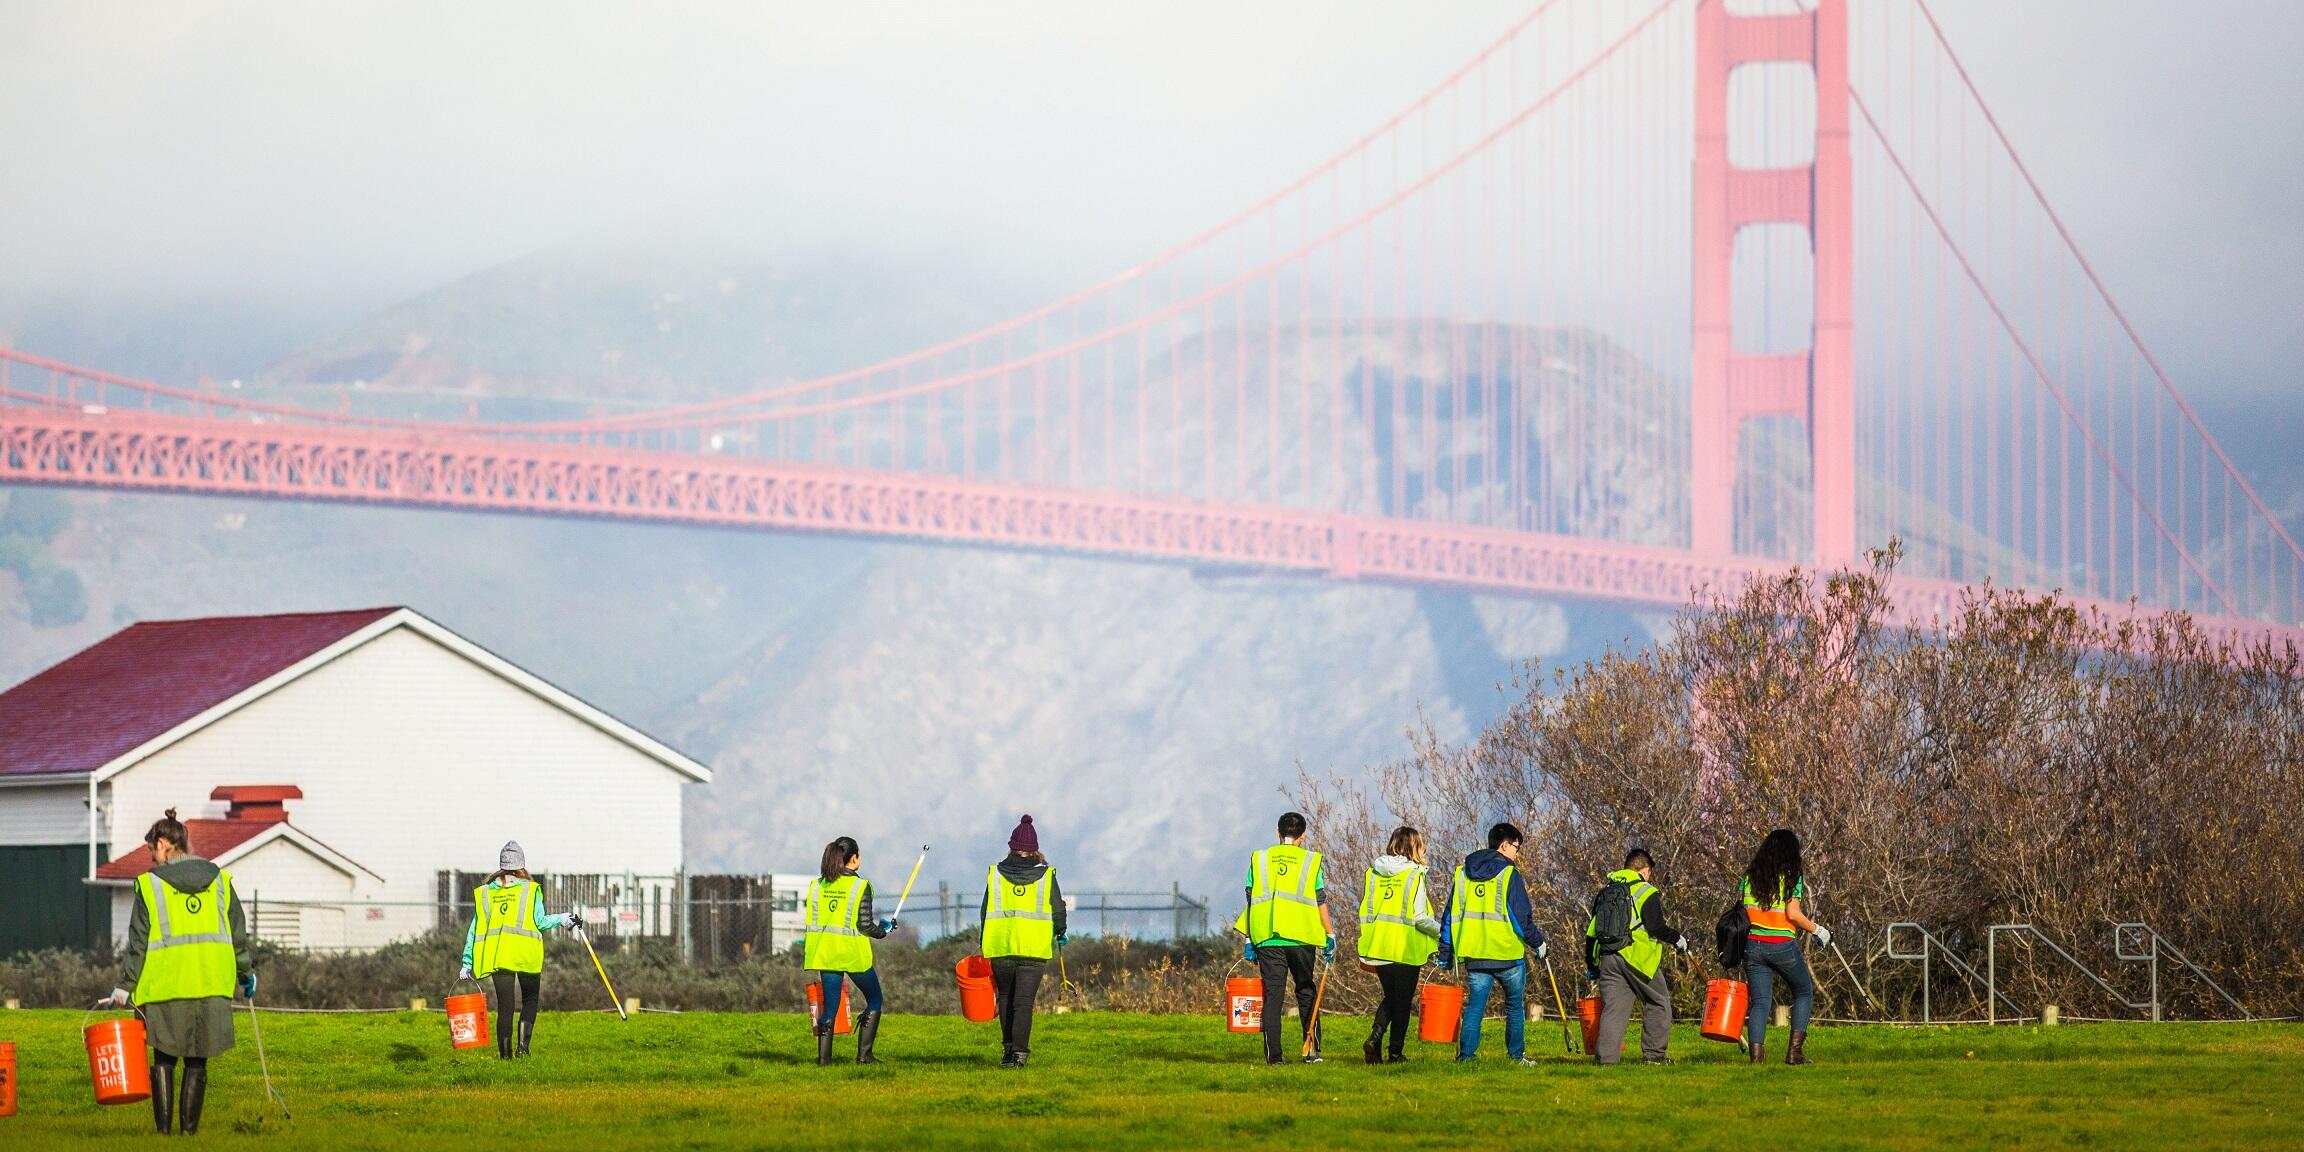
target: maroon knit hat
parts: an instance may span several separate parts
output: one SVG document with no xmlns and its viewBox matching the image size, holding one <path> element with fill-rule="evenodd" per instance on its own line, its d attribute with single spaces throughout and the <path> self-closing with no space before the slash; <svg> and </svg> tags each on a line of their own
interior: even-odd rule
<svg viewBox="0 0 2304 1152">
<path fill-rule="evenodd" d="M 1011 851 L 1038 852 L 1039 848 L 1037 834 L 1030 814 L 1025 814 L 1008 839 L 1008 846 Z"/>
</svg>

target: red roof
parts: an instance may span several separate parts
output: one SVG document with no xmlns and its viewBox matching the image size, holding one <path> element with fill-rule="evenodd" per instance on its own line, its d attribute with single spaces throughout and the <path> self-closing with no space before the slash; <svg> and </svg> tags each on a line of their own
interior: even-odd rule
<svg viewBox="0 0 2304 1152">
<path fill-rule="evenodd" d="M 91 772 L 398 609 L 385 607 L 342 612 L 145 622 L 133 625 L 0 694 L 0 776 Z M 207 847 L 195 841 L 194 848 L 209 856 Z"/>
<path fill-rule="evenodd" d="M 190 842 L 189 849 L 192 854 L 211 861 L 283 822 L 222 819 L 192 819 L 184 821 Z M 101 879 L 133 879 L 154 867 L 150 846 L 139 843 L 131 851 L 100 866 L 96 876 Z"/>
</svg>

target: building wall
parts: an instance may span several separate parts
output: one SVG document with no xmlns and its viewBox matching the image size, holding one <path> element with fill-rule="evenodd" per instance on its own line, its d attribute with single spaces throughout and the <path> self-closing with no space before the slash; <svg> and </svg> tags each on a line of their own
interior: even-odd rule
<svg viewBox="0 0 2304 1152">
<path fill-rule="evenodd" d="M 109 796 L 116 819 L 135 826 L 173 804 L 182 816 L 223 816 L 225 806 L 206 799 L 215 786 L 237 784 L 294 784 L 305 794 L 288 806 L 294 826 L 378 875 L 363 896 L 383 912 L 378 920 L 357 909 L 347 931 L 362 945 L 425 930 L 435 923 L 437 872 L 492 869 L 506 839 L 519 840 L 533 871 L 670 874 L 681 868 L 681 775 L 511 682 L 404 627 L 383 634 L 113 778 Z"/>
<path fill-rule="evenodd" d="M 87 871 L 87 850 L 84 842 L 49 846 L 0 845 L 0 876 L 5 882 L 4 894 L 0 894 L 0 957 L 31 950 L 92 947 L 101 941 L 108 926 L 104 890 L 82 883 Z M 97 855 L 100 862 L 108 857 L 101 844 Z"/>
<path fill-rule="evenodd" d="M 28 786 L 0 786 L 0 846 L 38 846 L 79 845 L 83 855 L 81 874 L 85 875 L 85 857 L 88 832 L 86 776 L 80 776 L 77 783 Z"/>
</svg>

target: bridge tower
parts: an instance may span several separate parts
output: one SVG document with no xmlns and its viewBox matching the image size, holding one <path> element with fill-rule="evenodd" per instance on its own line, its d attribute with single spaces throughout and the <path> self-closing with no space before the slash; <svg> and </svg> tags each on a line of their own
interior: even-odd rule
<svg viewBox="0 0 2304 1152">
<path fill-rule="evenodd" d="M 1697 15 L 1693 194 L 1692 543 L 1698 555 L 1725 556 L 1734 548 L 1733 505 L 1740 429 L 1751 416 L 1790 415 L 1803 419 L 1808 434 L 1813 498 L 1813 561 L 1824 566 L 1852 561 L 1856 553 L 1853 384 L 1853 237 L 1846 0 L 1822 0 L 1813 12 L 1788 15 L 1743 15 L 1730 12 L 1725 0 L 1702 0 Z M 1747 225 L 1793 223 L 1808 229 L 1813 252 L 1814 324 L 1808 350 L 1767 355 L 1738 351 L 1733 342 L 1732 264 L 1736 236 Z M 1747 168 L 1731 165 L 1729 150 L 1729 80 L 1737 66 L 1771 62 L 1809 63 L 1816 90 L 1816 136 L 1811 164 L 1780 168 Z"/>
</svg>

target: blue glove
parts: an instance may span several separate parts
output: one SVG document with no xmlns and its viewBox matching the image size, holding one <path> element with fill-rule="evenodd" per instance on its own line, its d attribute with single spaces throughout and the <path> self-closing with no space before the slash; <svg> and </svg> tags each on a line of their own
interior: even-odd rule
<svg viewBox="0 0 2304 1152">
<path fill-rule="evenodd" d="M 1242 954 L 1245 961 L 1254 962 L 1257 957 L 1257 951 L 1255 946 L 1252 942 L 1244 944 Z"/>
<path fill-rule="evenodd" d="M 252 971 L 243 975 L 240 981 L 240 989 L 243 996 L 252 1000 L 257 984 L 257 975 Z"/>
<path fill-rule="evenodd" d="M 1067 937 L 1063 935 L 1059 935 L 1054 938 L 1054 943 L 1057 948 L 1062 948 L 1066 946 L 1067 942 Z"/>
<path fill-rule="evenodd" d="M 1325 961 L 1333 962 L 1337 949 L 1337 938 L 1332 934 L 1327 937 L 1322 949 L 1322 956 Z"/>
<path fill-rule="evenodd" d="M 1453 956 L 1449 949 L 1443 948 L 1435 955 L 1435 963 L 1442 968 L 1448 968 L 1453 967 Z"/>
<path fill-rule="evenodd" d="M 884 918 L 879 922 L 882 931 L 884 935 L 893 932 L 897 927 L 897 921 L 892 918 Z"/>
</svg>

